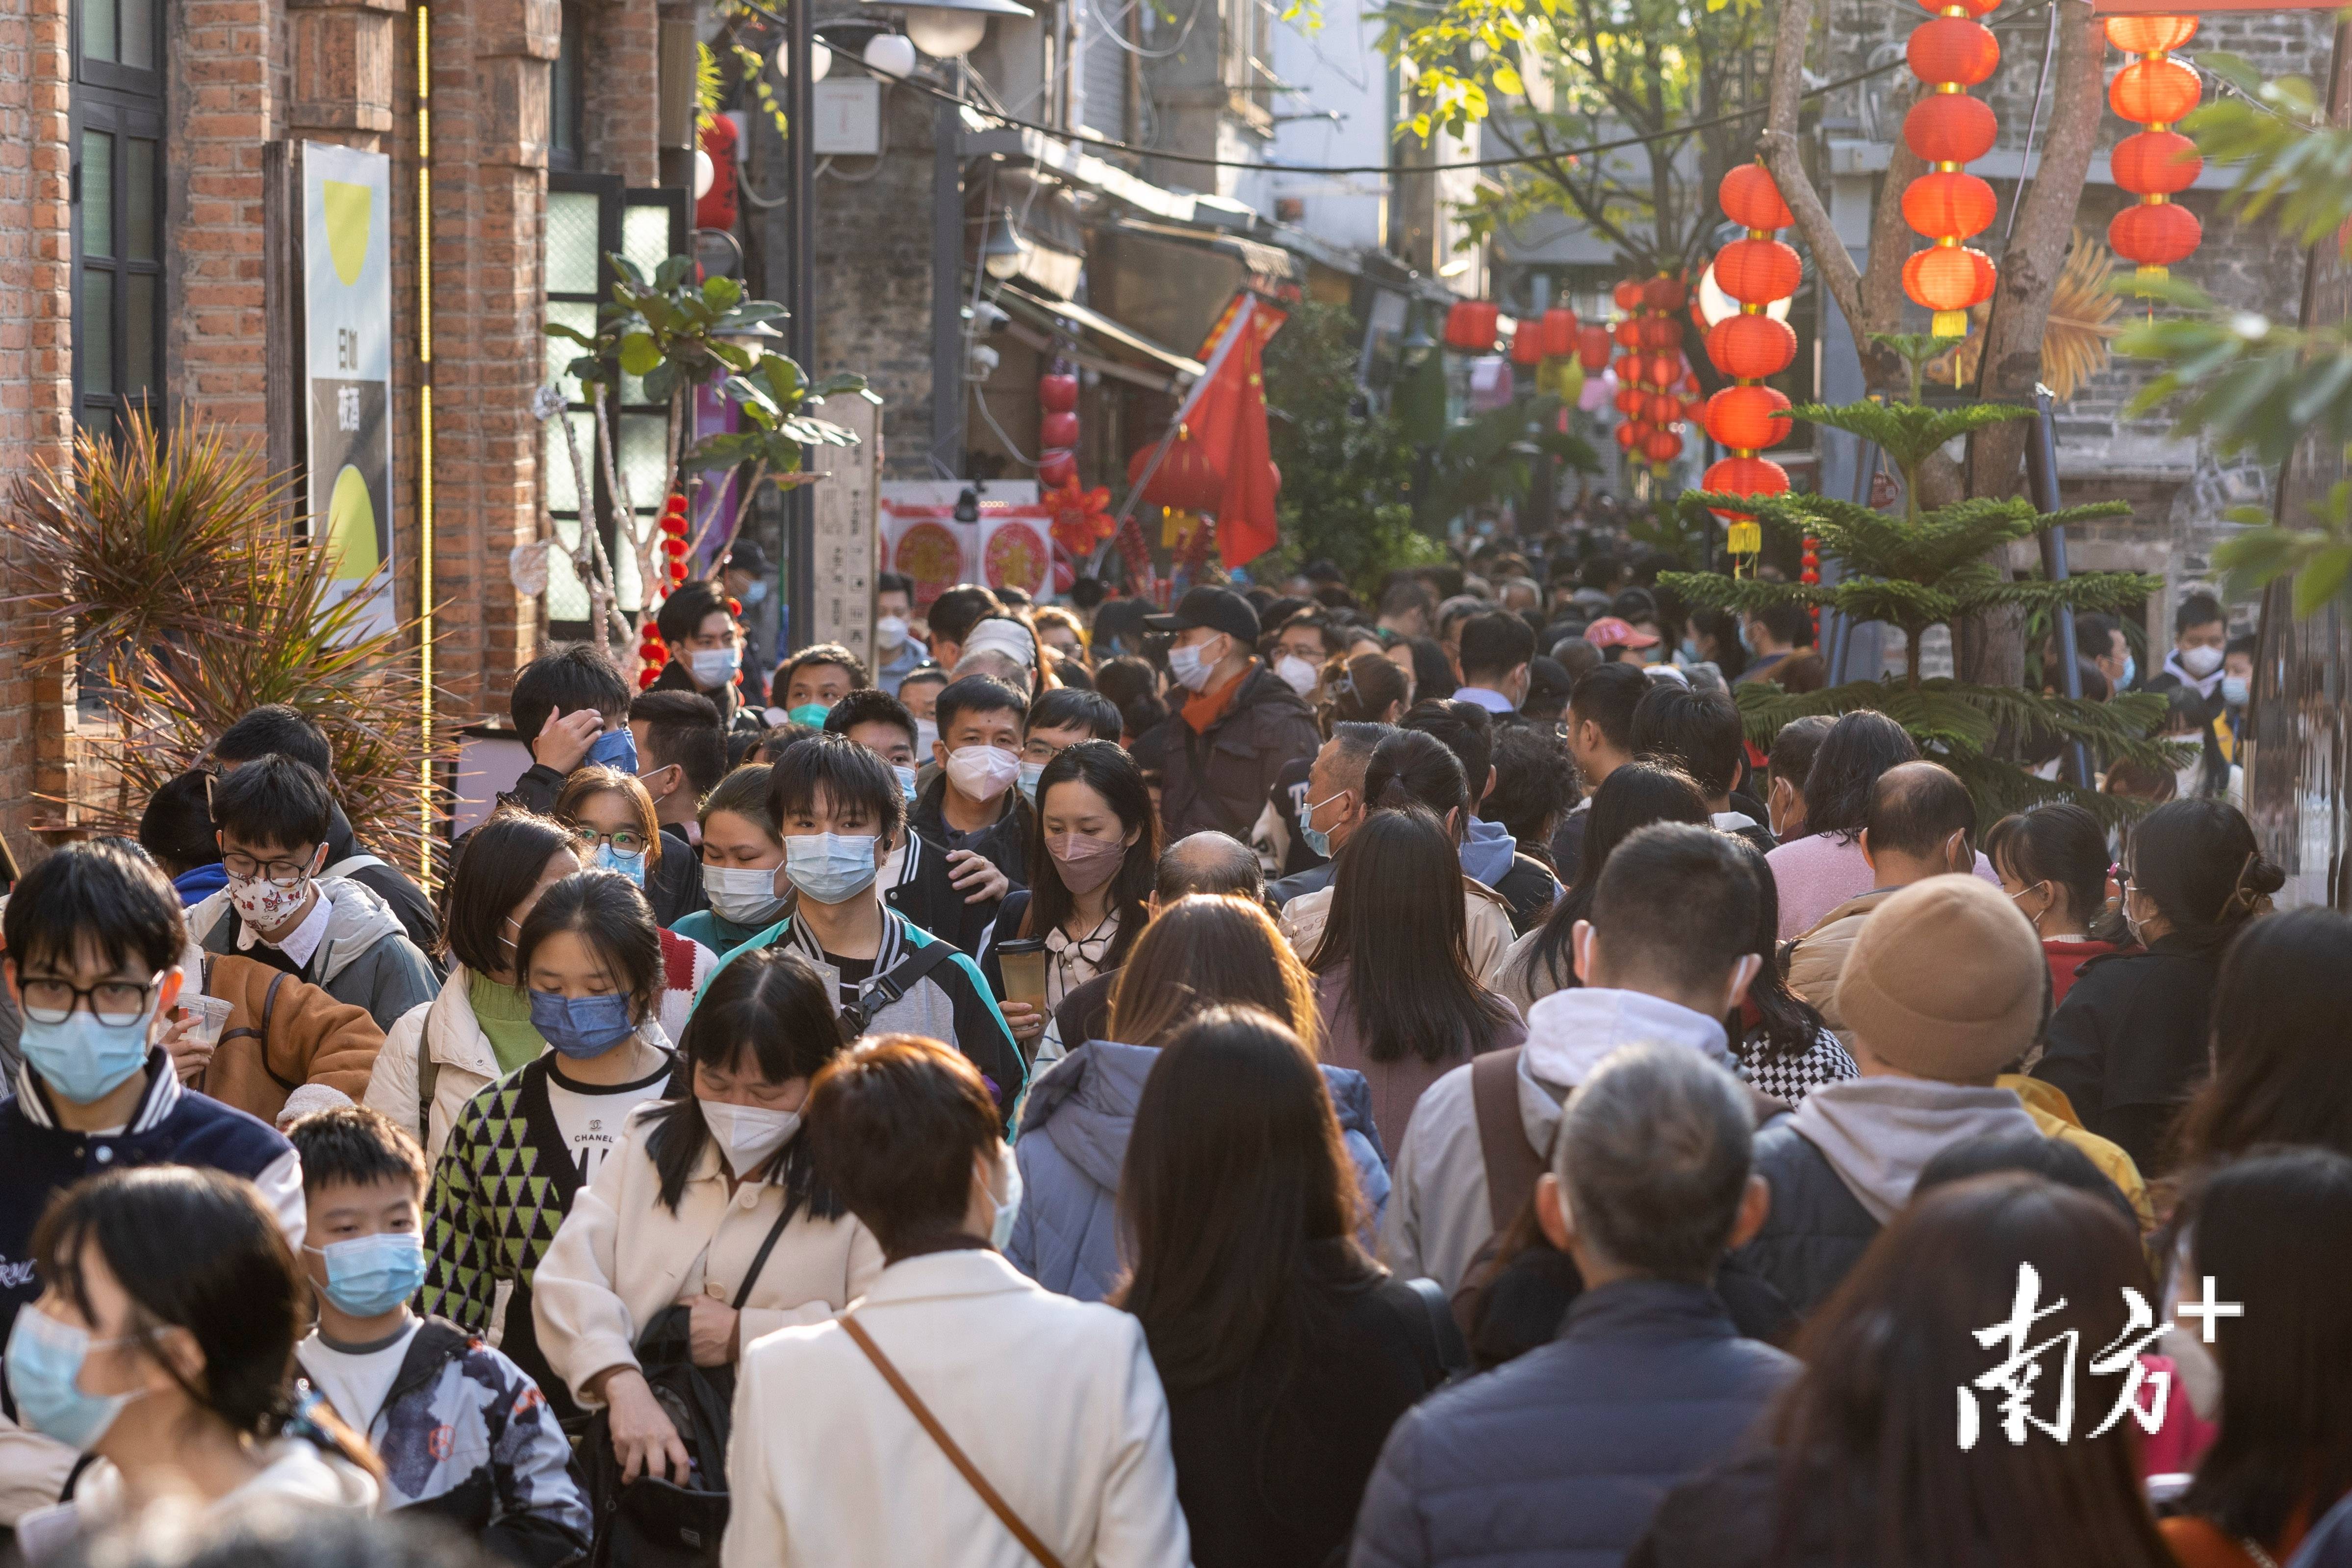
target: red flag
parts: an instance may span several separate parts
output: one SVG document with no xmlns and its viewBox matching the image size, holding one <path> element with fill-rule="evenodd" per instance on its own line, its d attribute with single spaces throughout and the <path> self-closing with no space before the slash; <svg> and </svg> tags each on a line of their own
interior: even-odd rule
<svg viewBox="0 0 2352 1568">
<path fill-rule="evenodd" d="M 1170 439 L 1182 428 L 1193 460 L 1221 477 L 1221 500 L 1213 509 L 1220 552 L 1227 568 L 1240 565 L 1272 548 L 1277 539 L 1276 500 L 1280 476 L 1272 462 L 1262 382 L 1264 344 L 1287 318 L 1258 297 L 1243 290 L 1228 304 L 1204 346 L 1205 372 L 1189 391 L 1171 425 Z M 1147 563 L 1140 531 L 1130 515 L 1119 532 L 1119 543 L 1132 568 L 1139 556 Z M 1145 447 L 1137 454 L 1148 468 L 1154 447 Z"/>
</svg>

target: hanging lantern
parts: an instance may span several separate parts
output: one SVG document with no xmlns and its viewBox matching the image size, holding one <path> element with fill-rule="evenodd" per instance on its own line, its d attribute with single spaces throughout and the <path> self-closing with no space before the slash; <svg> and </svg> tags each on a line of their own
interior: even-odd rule
<svg viewBox="0 0 2352 1568">
<path fill-rule="evenodd" d="M 1747 163 L 1733 169 L 1721 183 L 1718 195 L 1726 216 L 1744 228 L 1768 230 L 1794 226 L 1794 219 L 1768 171 L 1759 163 Z"/>
<path fill-rule="evenodd" d="M 1643 347 L 1643 322 L 1633 318 L 1618 322 L 1612 330 L 1612 335 L 1618 347 L 1628 349 L 1637 349 Z"/>
<path fill-rule="evenodd" d="M 1544 358 L 1543 335 L 1539 322 L 1523 321 L 1517 324 L 1512 337 L 1510 358 L 1513 364 L 1520 366 L 1538 366 Z"/>
<path fill-rule="evenodd" d="M 1793 362 L 1797 348 L 1796 333 L 1785 323 L 1760 312 L 1732 316 L 1717 324 L 1708 333 L 1706 343 L 1709 359 L 1725 374 L 1742 380 L 1758 380 L 1784 372 Z"/>
<path fill-rule="evenodd" d="M 1612 300 L 1617 308 L 1629 312 L 1640 309 L 1643 303 L 1643 283 L 1635 279 L 1625 279 L 1617 284 L 1612 290 Z"/>
<path fill-rule="evenodd" d="M 1588 374 L 1599 374 L 1608 366 L 1613 342 L 1607 328 L 1595 324 L 1581 327 L 1578 334 L 1578 355 Z"/>
<path fill-rule="evenodd" d="M 1637 416 L 1645 405 L 1646 395 L 1632 384 L 1622 384 L 1612 401 L 1618 412 L 1630 417 Z"/>
<path fill-rule="evenodd" d="M 1635 421 L 1629 419 L 1616 426 L 1615 439 L 1620 447 L 1630 451 L 1643 435 L 1644 427 Z"/>
<path fill-rule="evenodd" d="M 1718 252 L 1714 265 L 1717 284 L 1729 297 L 1745 304 L 1764 304 L 1793 294 L 1801 279 L 1801 263 L 1792 247 L 1776 240 L 1751 237 L 1732 242 Z"/>
<path fill-rule="evenodd" d="M 1076 409 L 1079 391 L 1079 381 L 1077 375 L 1061 372 L 1050 372 L 1039 377 L 1038 395 L 1041 408 L 1049 413 L 1072 413 Z"/>
<path fill-rule="evenodd" d="M 1653 464 L 1661 466 L 1671 463 L 1681 452 L 1683 444 L 1681 437 L 1670 430 L 1660 429 L 1650 434 L 1643 442 L 1643 453 Z"/>
<path fill-rule="evenodd" d="M 1932 246 L 1911 256 L 1902 272 L 1908 297 L 1932 312 L 1931 333 L 1938 338 L 1966 335 L 1969 309 L 1990 297 L 1998 277 L 1989 256 L 1963 247 L 1962 241 L 1990 226 L 1998 205 L 1988 184 L 1961 172 L 1960 165 L 1989 152 L 1998 127 L 1990 108 L 1967 97 L 1964 89 L 1987 81 L 2000 63 L 2000 43 L 1976 18 L 1995 9 L 2000 0 L 1937 0 L 1927 7 L 1938 14 L 1915 29 L 1906 43 L 1906 59 L 1914 74 L 1931 89 L 1906 117 L 1905 140 L 1932 166 L 1902 195 L 1906 222 Z"/>
<path fill-rule="evenodd" d="M 1755 450 L 1776 445 L 1788 437 L 1792 424 L 1790 399 L 1773 388 L 1751 384 L 1730 386 L 1717 393 L 1704 406 L 1703 422 L 1711 437 L 1728 448 Z"/>
<path fill-rule="evenodd" d="M 1449 306 L 1444 327 L 1444 341 L 1446 347 L 1460 352 L 1482 355 L 1493 353 L 1500 310 L 1499 305 L 1488 301 L 1461 300 Z"/>
<path fill-rule="evenodd" d="M 2202 165 L 2192 142 L 2169 128 L 2197 106 L 2202 92 L 2197 72 L 2168 56 L 2196 34 L 2199 20 L 2194 16 L 2134 16 L 2108 17 L 2105 27 L 2108 43 L 2141 58 L 2126 66 L 2109 87 L 2109 104 L 2119 117 L 2147 127 L 2118 145 L 2110 161 L 2116 184 L 2139 198 L 2111 220 L 2107 241 L 2116 255 L 2135 263 L 2140 279 L 2164 278 L 2169 266 L 2192 254 L 2201 240 L 2201 226 L 2195 216 L 2171 199 L 2194 181 Z"/>
<path fill-rule="evenodd" d="M 1769 172 L 1759 163 L 1732 170 L 1720 184 L 1718 196 L 1727 216 L 1747 228 L 1747 237 L 1725 246 L 1712 264 L 1716 285 L 1738 304 L 1738 313 L 1718 321 L 1706 338 L 1709 358 L 1736 384 L 1718 392 L 1703 405 L 1700 421 L 1712 437 L 1733 454 L 1709 467 L 1701 482 L 1707 490 L 1743 496 L 1777 495 L 1789 489 L 1788 477 L 1781 466 L 1757 456 L 1759 450 L 1787 437 L 1791 423 L 1789 398 L 1760 382 L 1792 363 L 1797 347 L 1794 331 L 1767 312 L 1793 293 L 1802 278 L 1796 252 L 1772 237 L 1772 230 L 1793 220 Z M 1762 547 L 1761 528 L 1749 514 L 1717 509 L 1727 524 L 1727 543 L 1736 576 L 1750 570 Z"/>
<path fill-rule="evenodd" d="M 1555 306 L 1545 311 L 1542 318 L 1542 346 L 1545 356 L 1550 358 L 1565 357 L 1577 352 L 1580 327 L 1572 310 Z"/>
</svg>

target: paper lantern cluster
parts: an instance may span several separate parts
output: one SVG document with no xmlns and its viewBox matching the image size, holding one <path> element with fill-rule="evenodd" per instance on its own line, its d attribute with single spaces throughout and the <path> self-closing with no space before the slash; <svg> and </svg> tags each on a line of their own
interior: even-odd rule
<svg viewBox="0 0 2352 1568">
<path fill-rule="evenodd" d="M 1990 298 L 1998 278 L 1990 256 L 1963 243 L 1990 226 L 1997 212 L 1997 199 L 1988 183 L 1961 168 L 1990 151 L 1998 128 L 1991 108 L 1965 92 L 1989 79 L 2000 60 L 1998 40 L 1978 19 L 1995 9 L 2000 0 L 1922 0 L 1937 16 L 1915 29 L 1906 45 L 1906 60 L 1915 76 L 1931 88 L 1908 111 L 1903 130 L 1907 145 L 1931 167 L 1903 192 L 1902 209 L 1906 223 L 1932 245 L 1908 258 L 1901 275 L 1907 296 L 1932 312 L 1931 332 L 1939 337 L 1965 336 L 1969 309 Z"/>
<path fill-rule="evenodd" d="M 1557 306 L 1545 310 L 1539 317 L 1517 322 L 1512 337 L 1510 357 L 1516 371 L 1532 373 L 1537 392 L 1554 394 L 1566 402 L 1574 402 L 1582 389 L 1586 368 L 1579 353 L 1582 330 L 1572 310 Z"/>
<path fill-rule="evenodd" d="M 1773 236 L 1794 221 L 1769 173 L 1758 162 L 1731 169 L 1717 188 L 1723 212 L 1747 232 L 1719 251 L 1713 264 L 1717 285 L 1738 305 L 1738 313 L 1721 319 L 1707 333 L 1708 358 L 1732 382 L 1706 404 L 1702 422 L 1710 436 L 1731 453 L 1710 467 L 1701 481 L 1706 490 L 1746 496 L 1779 495 L 1790 488 L 1785 468 L 1759 454 L 1787 437 L 1791 425 L 1789 398 L 1762 381 L 1787 369 L 1796 356 L 1797 340 L 1791 328 L 1768 314 L 1768 307 L 1794 294 L 1802 276 L 1795 250 Z M 1761 527 L 1748 514 L 1717 510 L 1728 525 L 1727 542 L 1737 569 L 1761 552 Z"/>
<path fill-rule="evenodd" d="M 664 575 L 663 596 L 685 581 L 689 573 L 688 498 L 680 491 L 667 494 L 658 525 Z M 670 656 L 655 623 L 655 605 L 648 605 L 639 627 L 640 667 L 637 684 L 641 689 L 649 688 L 659 676 Z"/>
<path fill-rule="evenodd" d="M 2140 198 L 2116 215 L 2108 230 L 2109 245 L 2117 256 L 2134 262 L 2142 279 L 2163 279 L 2169 266 L 2189 257 L 2201 242 L 2201 226 L 2192 212 L 2172 199 L 2195 181 L 2202 165 L 2192 141 L 2170 128 L 2198 106 L 2202 91 L 2196 71 L 2169 55 L 2194 36 L 2199 25 L 2195 16 L 2116 16 L 2105 20 L 2106 40 L 2124 52 L 2140 57 L 2119 71 L 2109 89 L 2109 103 L 2118 116 L 2146 128 L 2118 143 L 2110 160 L 2116 184 Z"/>
<path fill-rule="evenodd" d="M 1643 462 L 1661 473 L 1683 452 L 1682 423 L 1696 416 L 1697 384 L 1681 353 L 1682 325 L 1677 316 L 1689 293 L 1682 279 L 1664 273 L 1648 279 L 1625 279 L 1615 285 L 1612 300 L 1623 314 L 1610 331 L 1617 348 L 1615 407 L 1624 416 L 1614 436 L 1629 462 Z"/>
<path fill-rule="evenodd" d="M 1037 392 L 1040 413 L 1039 429 L 1041 451 L 1036 471 L 1041 489 L 1058 489 L 1076 482 L 1077 472 L 1076 449 L 1079 436 L 1079 422 L 1076 411 L 1079 389 L 1078 377 L 1057 360 L 1038 380 Z"/>
</svg>

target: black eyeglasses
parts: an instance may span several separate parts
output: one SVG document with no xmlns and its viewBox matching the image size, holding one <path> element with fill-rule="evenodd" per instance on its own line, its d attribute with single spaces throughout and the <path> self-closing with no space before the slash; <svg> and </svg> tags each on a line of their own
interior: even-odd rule
<svg viewBox="0 0 2352 1568">
<path fill-rule="evenodd" d="M 145 1016 L 148 1002 L 163 975 L 159 973 L 143 984 L 116 980 L 84 988 L 56 977 L 29 977 L 19 981 L 26 1016 L 32 1021 L 51 1025 L 65 1023 L 78 1005 L 86 1004 L 90 1014 L 103 1026 L 121 1028 L 138 1025 Z"/>
<path fill-rule="evenodd" d="M 221 863 L 226 874 L 240 880 L 265 879 L 283 889 L 298 886 L 310 873 L 310 861 L 271 860 L 263 862 L 241 852 L 224 852 Z"/>
</svg>

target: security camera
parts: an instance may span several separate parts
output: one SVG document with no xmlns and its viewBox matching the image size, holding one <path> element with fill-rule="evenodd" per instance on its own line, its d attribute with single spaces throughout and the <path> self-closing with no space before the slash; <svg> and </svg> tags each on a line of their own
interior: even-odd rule
<svg viewBox="0 0 2352 1568">
<path fill-rule="evenodd" d="M 1003 331 L 1010 324 L 1011 319 L 1008 313 L 991 300 L 979 300 L 972 308 L 971 314 L 974 325 L 979 331 L 992 335 Z"/>
</svg>

